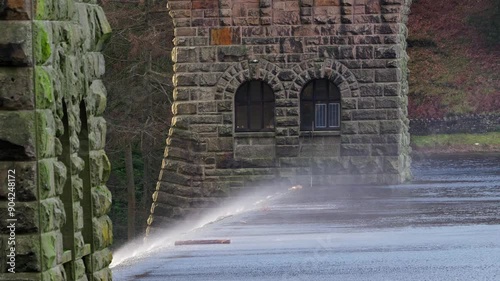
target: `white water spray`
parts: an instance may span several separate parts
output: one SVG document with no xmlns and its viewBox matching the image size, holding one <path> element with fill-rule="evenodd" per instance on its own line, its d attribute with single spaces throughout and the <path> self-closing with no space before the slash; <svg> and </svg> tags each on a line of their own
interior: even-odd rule
<svg viewBox="0 0 500 281">
<path fill-rule="evenodd" d="M 138 238 L 124 245 L 113 253 L 113 260 L 109 268 L 117 266 L 131 259 L 140 258 L 158 250 L 164 250 L 169 247 L 173 246 L 175 241 L 182 239 L 198 230 L 200 230 L 207 225 L 238 214 L 249 211 L 267 207 L 268 204 L 292 191 L 297 190 L 302 188 L 302 186 L 295 186 L 283 192 L 276 192 L 271 195 L 262 191 L 251 194 L 245 194 L 223 203 L 221 207 L 215 209 L 196 221 L 188 221 L 164 232 L 153 236 L 148 237 L 147 242 L 143 243 L 143 238 Z"/>
</svg>

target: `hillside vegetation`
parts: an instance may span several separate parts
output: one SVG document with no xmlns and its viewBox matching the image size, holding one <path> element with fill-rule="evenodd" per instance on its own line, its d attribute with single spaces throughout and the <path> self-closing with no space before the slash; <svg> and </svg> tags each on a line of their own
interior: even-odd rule
<svg viewBox="0 0 500 281">
<path fill-rule="evenodd" d="M 414 0 L 408 24 L 409 33 L 408 44 L 410 79 L 409 108 L 410 118 L 437 118 L 455 114 L 481 113 L 500 113 L 500 0 Z"/>
</svg>

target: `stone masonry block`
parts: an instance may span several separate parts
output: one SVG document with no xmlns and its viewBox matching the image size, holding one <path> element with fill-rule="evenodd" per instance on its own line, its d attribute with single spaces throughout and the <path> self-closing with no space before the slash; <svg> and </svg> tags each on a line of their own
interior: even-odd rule
<svg viewBox="0 0 500 281">
<path fill-rule="evenodd" d="M 362 156 L 371 155 L 370 145 L 366 144 L 341 144 L 341 155 L 344 156 Z"/>
<path fill-rule="evenodd" d="M 63 248 L 63 239 L 62 235 L 58 230 L 53 232 L 43 233 L 41 236 L 42 245 L 41 243 L 42 267 L 44 271 L 50 269 L 54 267 L 62 262 Z"/>
<path fill-rule="evenodd" d="M 400 82 L 402 78 L 401 70 L 397 68 L 392 68 L 388 69 L 382 69 L 376 70 L 375 75 L 375 81 L 378 82 Z"/>
<path fill-rule="evenodd" d="M 192 47 L 175 47 L 172 51 L 172 60 L 174 63 L 195 62 L 197 61 L 198 56 L 198 52 L 196 48 Z"/>
<path fill-rule="evenodd" d="M 26 0 L 6 0 L 3 5 L 0 9 L 0 20 L 27 20 L 31 19 L 32 1 Z"/>
<path fill-rule="evenodd" d="M 359 122 L 359 133 L 362 134 L 378 134 L 380 130 L 380 128 L 379 130 L 380 125 L 378 121 L 361 121 L 363 122 Z"/>
<path fill-rule="evenodd" d="M 33 111 L 5 111 L 0 113 L 0 126 L 3 130 L 0 130 L 0 161 L 9 161 L 30 160 L 36 158 L 35 151 L 36 140 L 35 135 L 35 124 L 34 119 L 35 116 Z"/>
<path fill-rule="evenodd" d="M 107 214 L 110 209 L 112 201 L 111 199 L 112 197 L 111 193 L 108 188 L 104 185 L 100 185 L 92 188 L 93 208 L 94 217 L 95 216 L 99 217 L 104 215 Z"/>
<path fill-rule="evenodd" d="M 383 134 L 399 134 L 401 133 L 403 128 L 403 124 L 402 121 L 398 120 L 392 120 L 390 121 L 381 121 L 380 126 L 380 133 Z"/>
<path fill-rule="evenodd" d="M 36 164 L 33 160 L 29 162 L 0 162 L 0 199 L 5 200 L 8 196 L 9 191 L 8 188 L 8 178 L 9 170 L 14 170 L 16 179 L 15 183 L 16 185 L 16 201 L 33 201 L 37 199 L 38 195 L 36 183 Z"/>
<path fill-rule="evenodd" d="M 38 186 L 40 193 L 41 199 L 43 199 L 55 196 L 57 193 L 56 191 L 57 187 L 55 183 L 54 176 L 54 159 L 43 159 L 38 162 Z"/>
<path fill-rule="evenodd" d="M 16 269 L 15 267 L 16 272 L 13 276 L 17 275 L 23 272 L 29 272 L 33 273 L 37 272 L 41 272 L 41 261 L 42 263 L 41 250 L 40 239 L 37 234 L 21 235 L 18 233 L 16 236 Z M 33 279 L 25 278 L 20 280 L 35 280 Z M 18 280 L 17 278 L 12 280 Z M 4 260 L 2 257 L 2 261 Z"/>
<path fill-rule="evenodd" d="M 102 216 L 97 218 L 93 218 L 93 227 L 94 245 L 94 249 L 101 250 L 111 245 L 113 240 L 112 227 L 112 222 L 108 216 Z"/>
<path fill-rule="evenodd" d="M 2 29 L 2 36 L 0 36 L 0 66 L 14 66 L 18 67 L 25 66 L 29 66 L 33 65 L 32 44 L 32 32 L 31 23 L 26 21 L 2 21 L 0 25 Z"/>
<path fill-rule="evenodd" d="M 12 68 L 8 67 L 0 68 L 0 85 L 3 85 L 0 88 L 0 110 L 26 110 L 34 108 L 33 81 L 33 68 L 29 67 Z"/>
<path fill-rule="evenodd" d="M 37 134 L 37 142 L 38 156 L 43 158 L 48 157 L 55 157 L 55 146 L 56 124 L 54 119 L 53 112 L 49 110 L 36 110 L 37 126 L 36 130 Z"/>
<path fill-rule="evenodd" d="M 197 110 L 197 105 L 196 103 L 188 102 L 174 102 L 174 104 L 172 106 L 172 112 L 176 115 L 185 115 L 196 114 Z"/>
</svg>

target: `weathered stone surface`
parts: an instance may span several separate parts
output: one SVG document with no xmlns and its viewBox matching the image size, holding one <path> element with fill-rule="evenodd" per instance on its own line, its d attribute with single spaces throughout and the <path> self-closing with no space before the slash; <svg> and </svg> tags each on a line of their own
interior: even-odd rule
<svg viewBox="0 0 500 281">
<path fill-rule="evenodd" d="M 42 234 L 41 239 L 42 271 L 48 270 L 52 268 L 56 268 L 54 272 L 49 275 L 56 274 L 60 273 L 56 266 L 62 262 L 63 246 L 63 238 L 61 233 L 54 231 L 55 232 L 50 232 Z"/>
<path fill-rule="evenodd" d="M 90 156 L 90 160 L 91 182 L 92 186 L 98 186 L 105 183 L 109 177 L 111 169 L 111 165 L 108 158 L 103 150 L 97 151 L 91 151 Z"/>
<path fill-rule="evenodd" d="M 107 187 L 103 185 L 101 185 L 92 189 L 93 207 L 93 209 L 94 215 L 99 217 L 104 215 L 107 214 L 110 209 L 112 201 L 111 199 L 112 197 L 111 193 Z"/>
<path fill-rule="evenodd" d="M 33 65 L 32 45 L 32 38 L 31 33 L 32 31 L 30 23 L 25 21 L 2 21 L 2 35 L 0 38 L 0 66 L 17 66 L 15 67 L 29 66 Z"/>
<path fill-rule="evenodd" d="M 0 110 L 30 110 L 34 108 L 33 81 L 32 82 L 33 73 L 33 69 L 29 67 L 12 68 L 2 67 L 0 70 L 0 88 Z"/>
<path fill-rule="evenodd" d="M 59 266 L 54 267 L 49 270 L 43 272 L 41 275 L 42 280 L 64 280 L 68 277 L 67 276 L 62 265 L 57 265 Z"/>
<path fill-rule="evenodd" d="M 32 160 L 36 158 L 35 151 L 36 142 L 35 135 L 35 115 L 33 111 L 11 111 L 13 112 L 4 111 L 0 113 L 0 126 L 2 129 L 0 132 L 0 161 L 20 161 Z"/>
<path fill-rule="evenodd" d="M 362 122 L 359 122 L 359 133 L 362 134 L 378 134 L 380 130 L 379 128 L 380 126 L 379 122 L 375 121 L 366 121 Z"/>
<path fill-rule="evenodd" d="M 102 115 L 106 106 L 107 96 L 106 90 L 101 80 L 94 80 L 90 86 L 90 91 L 85 99 L 86 109 L 90 115 Z"/>
<path fill-rule="evenodd" d="M 37 200 L 38 196 L 36 181 L 36 164 L 33 160 L 29 162 L 0 162 L 0 178 L 2 179 L 0 183 L 0 200 L 5 200 L 8 196 L 9 191 L 8 188 L 8 176 L 9 170 L 15 170 L 15 175 L 16 201 L 32 201 Z"/>
<path fill-rule="evenodd" d="M 55 157 L 55 135 L 56 133 L 55 122 L 53 114 L 50 110 L 37 110 L 36 113 L 37 122 L 37 126 L 36 131 L 38 136 L 37 141 L 38 156 L 42 158 L 49 157 Z"/>
<path fill-rule="evenodd" d="M 28 0 L 5 0 L 0 9 L 0 20 L 29 20 L 31 17 L 31 12 L 32 2 Z"/>
<path fill-rule="evenodd" d="M 93 227 L 94 245 L 95 249 L 100 250 L 104 249 L 112 244 L 113 239 L 112 228 L 112 223 L 108 216 L 104 216 L 97 218 L 93 218 Z"/>
<path fill-rule="evenodd" d="M 50 198 L 42 201 L 40 205 L 40 218 L 42 225 L 43 231 L 46 232 L 52 231 L 60 229 L 66 220 L 67 219 L 67 215 L 64 210 L 64 206 L 62 202 L 59 198 Z M 67 214 L 71 216 L 73 214 Z"/>
<path fill-rule="evenodd" d="M 16 274 L 24 272 L 41 272 L 41 248 L 39 236 L 35 234 L 23 235 L 16 234 Z M 4 273 L 7 274 L 13 274 L 11 273 Z M 30 280 L 28 277 L 27 280 Z M 7 280 L 11 280 L 10 278 Z M 37 279 L 30 279 L 35 280 Z"/>
<path fill-rule="evenodd" d="M 82 137 L 79 133 L 84 123 L 80 118 L 80 104 L 86 104 L 88 114 L 82 114 L 88 120 L 91 178 L 91 182 L 102 186 L 109 175 L 109 163 L 103 151 L 106 131 L 105 122 L 101 117 L 106 103 L 106 92 L 99 78 L 104 74 L 104 57 L 99 53 L 110 34 L 111 30 L 102 10 L 93 0 L 75 3 L 75 1 L 47 1 L 4 0 L 0 6 L 0 30 L 4 33 L 0 37 L 0 85 L 0 174 L 14 168 L 16 172 L 16 216 L 18 220 L 16 231 L 16 274 L 5 279 L 4 273 L 6 268 L 4 264 L 0 267 L 0 280 L 86 280 L 84 262 L 74 257 L 76 276 L 67 276 L 62 263 L 63 246 L 61 229 L 66 219 L 72 218 L 75 226 L 73 238 L 76 254 L 81 255 L 84 248 L 82 235 L 83 219 L 86 215 L 81 203 L 84 192 L 90 192 L 90 187 L 85 190 L 81 172 L 84 167 L 83 159 L 78 155 Z M 110 195 L 107 190 L 97 195 L 99 202 L 96 213 L 103 219 L 109 209 Z M 100 244 L 103 248 L 111 243 L 110 227 L 101 222 L 100 230 L 93 233 L 101 237 Z M 65 195 L 61 201 L 61 193 L 69 175 L 74 193 L 72 198 Z M 0 187 L 0 209 L 6 207 L 7 185 L 2 181 Z M 73 204 L 73 213 L 65 215 L 64 205 Z M 95 276 L 105 276 L 107 263 L 103 263 L 102 272 Z M 0 247 L 4 250 L 4 235 L 1 235 Z M 63 133 L 69 135 L 68 139 L 63 138 Z"/>
</svg>

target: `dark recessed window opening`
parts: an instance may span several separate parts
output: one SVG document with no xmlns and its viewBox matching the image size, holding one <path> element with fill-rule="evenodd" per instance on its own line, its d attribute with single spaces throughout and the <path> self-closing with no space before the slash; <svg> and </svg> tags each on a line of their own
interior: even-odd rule
<svg viewBox="0 0 500 281">
<path fill-rule="evenodd" d="M 307 131 L 316 130 L 327 130 L 336 131 L 340 130 L 341 116 L 341 97 L 339 88 L 337 86 L 327 79 L 315 79 L 306 84 L 301 93 L 301 106 L 300 110 L 301 118 L 301 130 Z"/>
<path fill-rule="evenodd" d="M 237 90 L 235 97 L 235 131 L 240 132 L 274 131 L 274 110 L 275 102 L 273 90 L 267 83 L 257 80 L 253 80 L 243 83 Z"/>
</svg>

